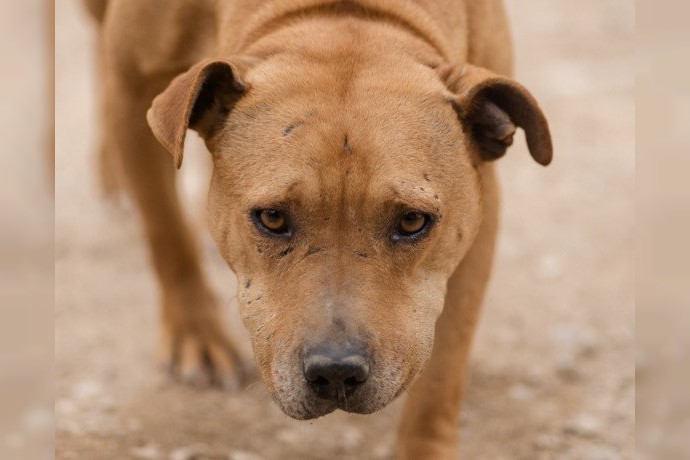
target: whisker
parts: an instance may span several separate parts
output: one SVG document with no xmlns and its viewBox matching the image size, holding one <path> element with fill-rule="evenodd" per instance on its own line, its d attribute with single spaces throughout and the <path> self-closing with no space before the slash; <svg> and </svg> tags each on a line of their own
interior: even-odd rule
<svg viewBox="0 0 690 460">
<path fill-rule="evenodd" d="M 343 399 L 344 403 L 344 409 L 347 410 L 348 408 L 348 403 L 346 395 L 345 386 L 343 382 L 341 382 L 341 386 Z"/>
</svg>

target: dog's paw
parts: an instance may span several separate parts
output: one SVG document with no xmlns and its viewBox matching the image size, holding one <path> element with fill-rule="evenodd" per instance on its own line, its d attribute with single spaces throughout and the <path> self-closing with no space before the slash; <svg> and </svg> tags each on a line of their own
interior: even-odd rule
<svg viewBox="0 0 690 460">
<path fill-rule="evenodd" d="M 222 322 L 222 318 L 213 302 L 206 301 L 193 303 L 168 300 L 164 306 L 160 350 L 160 360 L 163 366 L 176 381 L 195 386 L 218 386 L 229 391 L 239 390 L 251 377 L 251 367 L 242 357 Z"/>
</svg>

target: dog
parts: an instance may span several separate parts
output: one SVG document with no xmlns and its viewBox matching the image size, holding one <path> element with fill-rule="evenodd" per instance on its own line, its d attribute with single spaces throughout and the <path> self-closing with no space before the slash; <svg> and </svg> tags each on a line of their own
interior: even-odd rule
<svg viewBox="0 0 690 460">
<path fill-rule="evenodd" d="M 218 307 L 203 276 L 193 237 L 183 217 L 175 190 L 174 171 L 182 165 L 185 136 L 189 128 L 200 134 L 214 159 L 208 201 L 209 229 L 222 255 L 237 276 L 240 315 L 249 331 L 259 374 L 279 408 L 294 419 L 313 419 L 339 409 L 360 414 L 376 412 L 408 390 L 396 447 L 399 459 L 455 459 L 459 414 L 470 349 L 492 263 L 498 223 L 498 190 L 494 161 L 504 155 L 518 126 L 524 130 L 531 157 L 542 166 L 550 163 L 553 149 L 547 121 L 535 98 L 512 78 L 512 47 L 504 8 L 500 0 L 230 0 L 89 0 L 89 9 L 100 22 L 99 52 L 102 81 L 104 171 L 119 171 L 141 216 L 162 296 L 162 355 L 180 378 L 189 382 L 213 381 L 237 389 L 247 374 L 232 338 L 219 319 Z"/>
</svg>

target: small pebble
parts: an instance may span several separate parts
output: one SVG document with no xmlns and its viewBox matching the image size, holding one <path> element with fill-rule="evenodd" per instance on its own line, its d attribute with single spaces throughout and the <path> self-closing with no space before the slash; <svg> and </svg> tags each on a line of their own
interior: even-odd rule
<svg viewBox="0 0 690 460">
<path fill-rule="evenodd" d="M 361 432 L 358 428 L 351 426 L 346 426 L 341 429 L 339 434 L 341 447 L 347 451 L 353 451 L 357 449 L 363 440 L 363 436 Z"/>
<path fill-rule="evenodd" d="M 534 447 L 543 450 L 552 450 L 558 447 L 560 443 L 560 438 L 556 435 L 548 433 L 543 433 L 536 436 L 533 442 Z"/>
<path fill-rule="evenodd" d="M 230 453 L 229 460 L 264 460 L 264 457 L 260 456 L 260 455 L 249 452 L 243 451 L 235 451 Z"/>
<path fill-rule="evenodd" d="M 563 273 L 563 261 L 559 256 L 552 254 L 543 257 L 538 261 L 535 273 L 536 278 L 543 281 L 549 281 L 556 280 L 562 277 Z"/>
<path fill-rule="evenodd" d="M 93 380 L 82 380 L 75 385 L 72 390 L 72 393 L 75 398 L 79 400 L 83 400 L 93 398 L 102 395 L 104 392 L 103 387 L 100 382 Z"/>
<path fill-rule="evenodd" d="M 142 430 L 143 428 L 143 423 L 138 419 L 130 419 L 126 421 L 126 429 L 131 432 L 137 432 Z"/>
<path fill-rule="evenodd" d="M 575 361 L 571 359 L 560 359 L 556 364 L 555 370 L 557 375 L 565 382 L 572 383 L 577 382 L 581 380 L 582 376 Z"/>
<path fill-rule="evenodd" d="M 509 396 L 513 399 L 519 401 L 528 401 L 533 399 L 534 395 L 534 390 L 526 385 L 518 383 L 511 386 L 509 390 Z"/>
<path fill-rule="evenodd" d="M 209 448 L 210 447 L 205 444 L 200 443 L 179 448 L 172 451 L 169 456 L 169 460 L 196 460 L 202 455 L 208 452 Z"/>
<path fill-rule="evenodd" d="M 276 433 L 276 438 L 288 444 L 293 445 L 299 445 L 303 440 L 303 439 L 300 433 L 294 430 L 286 429 L 282 429 Z"/>
<path fill-rule="evenodd" d="M 580 414 L 573 419 L 564 426 L 563 431 L 566 434 L 570 434 L 582 437 L 593 437 L 598 435 L 602 428 L 602 423 L 595 417 L 589 414 Z"/>
<path fill-rule="evenodd" d="M 383 443 L 378 445 L 373 449 L 372 453 L 372 457 L 378 459 L 386 459 L 391 457 L 393 452 L 393 447 L 388 443 Z"/>
<path fill-rule="evenodd" d="M 156 444 L 152 443 L 147 443 L 142 446 L 134 448 L 130 450 L 130 454 L 134 457 L 138 459 L 151 460 L 155 460 L 161 458 L 161 452 L 159 448 Z"/>
<path fill-rule="evenodd" d="M 591 460 L 620 460 L 621 456 L 614 447 L 595 445 L 578 449 L 573 458 Z"/>
<path fill-rule="evenodd" d="M 55 409 L 56 413 L 62 416 L 74 415 L 77 411 L 77 406 L 73 400 L 64 398 L 58 400 L 55 405 Z"/>
</svg>

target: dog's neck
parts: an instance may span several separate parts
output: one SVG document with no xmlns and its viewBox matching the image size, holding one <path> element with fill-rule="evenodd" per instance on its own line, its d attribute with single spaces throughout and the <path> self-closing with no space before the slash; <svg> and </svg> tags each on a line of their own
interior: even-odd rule
<svg viewBox="0 0 690 460">
<path fill-rule="evenodd" d="M 242 30 L 238 31 L 232 24 L 232 11 L 227 11 L 220 29 L 219 43 L 224 44 L 220 52 L 224 54 L 249 54 L 262 58 L 284 51 L 294 43 L 282 43 L 278 46 L 268 38 L 285 31 L 285 29 L 299 27 L 300 23 L 308 23 L 315 20 L 331 18 L 337 20 L 329 24 L 333 34 L 337 34 L 338 19 L 352 19 L 364 23 L 390 26 L 406 34 L 413 45 L 419 48 L 415 53 L 419 53 L 426 64 L 433 65 L 440 61 L 449 62 L 454 50 L 449 49 L 443 36 L 432 18 L 425 10 L 415 3 L 390 0 L 298 0 L 289 2 L 268 0 L 243 25 Z M 370 43 L 363 43 L 362 46 L 377 46 Z"/>
</svg>

